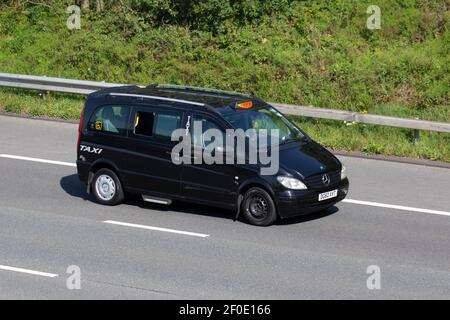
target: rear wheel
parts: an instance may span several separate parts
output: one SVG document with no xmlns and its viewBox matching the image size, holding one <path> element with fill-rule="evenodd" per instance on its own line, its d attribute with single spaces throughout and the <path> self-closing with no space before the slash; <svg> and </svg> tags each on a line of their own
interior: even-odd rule
<svg viewBox="0 0 450 320">
<path fill-rule="evenodd" d="M 244 215 L 248 222 L 254 225 L 261 226 L 266 226 L 270 225 L 275 222 L 277 217 L 276 208 L 274 202 L 272 198 L 264 189 L 257 187 L 253 187 L 246 192 L 243 199 L 242 204 L 242 211 Z"/>
<path fill-rule="evenodd" d="M 105 205 L 116 205 L 123 201 L 124 197 L 124 194 L 122 186 L 118 177 L 113 171 L 109 169 L 104 168 L 97 171 L 94 176 L 91 188 L 92 189 L 97 201 L 98 202 Z"/>
</svg>

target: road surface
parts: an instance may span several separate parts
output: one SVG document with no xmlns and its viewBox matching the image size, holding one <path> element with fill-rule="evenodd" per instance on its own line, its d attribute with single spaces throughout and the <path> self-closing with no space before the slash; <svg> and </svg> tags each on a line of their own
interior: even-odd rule
<svg viewBox="0 0 450 320">
<path fill-rule="evenodd" d="M 345 299 L 432 299 L 450 299 L 450 169 L 366 159 L 340 157 L 348 169 L 351 186 L 348 200 L 325 212 L 282 222 L 267 228 L 250 226 L 241 221 L 233 222 L 233 212 L 198 205 L 178 203 L 167 207 L 145 203 L 134 197 L 116 208 L 97 205 L 78 180 L 74 163 L 76 156 L 77 125 L 65 123 L 0 116 L 0 299 Z M 72 283 L 67 268 L 76 265 L 81 270 L 81 289 L 68 290 L 67 282 Z M 378 266 L 380 273 L 380 289 L 368 289 L 368 266 Z"/>
</svg>

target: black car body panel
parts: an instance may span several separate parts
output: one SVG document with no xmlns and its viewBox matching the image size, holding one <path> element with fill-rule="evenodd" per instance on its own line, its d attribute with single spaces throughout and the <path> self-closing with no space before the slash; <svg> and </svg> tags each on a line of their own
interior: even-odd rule
<svg viewBox="0 0 450 320">
<path fill-rule="evenodd" d="M 305 178 L 318 173 L 325 172 L 330 172 L 340 170 L 340 161 L 332 155 L 328 150 L 311 140 L 308 140 L 303 143 L 296 143 L 295 145 L 288 148 L 280 148 L 280 159 L 281 165 L 285 168 L 289 168 L 292 172 L 295 175 L 299 178 Z"/>
<path fill-rule="evenodd" d="M 341 179 L 342 164 L 336 157 L 305 134 L 303 139 L 280 145 L 279 170 L 278 175 L 291 176 L 302 181 L 308 186 L 308 190 L 290 190 L 279 183 L 276 176 L 260 176 L 258 165 L 242 164 L 213 165 L 201 164 L 188 164 L 176 165 L 172 162 L 170 153 L 176 142 L 166 140 L 150 139 L 135 132 L 137 112 L 163 113 L 168 117 L 176 117 L 179 122 L 179 128 L 183 128 L 189 117 L 198 116 L 206 117 L 224 129 L 232 129 L 233 125 L 222 116 L 233 111 L 232 105 L 249 100 L 256 104 L 267 105 L 261 100 L 238 94 L 226 94 L 215 92 L 199 92 L 192 90 L 159 89 L 154 86 L 145 87 L 129 86 L 100 90 L 89 95 L 86 101 L 79 129 L 79 139 L 76 163 L 79 177 L 89 188 L 93 172 L 102 167 L 110 168 L 116 172 L 126 192 L 211 205 L 236 210 L 239 205 L 239 195 L 255 185 L 264 188 L 273 198 L 280 217 L 289 217 L 318 211 L 328 207 L 345 198 L 348 191 L 349 183 L 347 178 Z M 120 106 L 122 131 L 118 134 L 94 131 L 91 127 L 98 124 L 92 122 L 93 116 L 101 107 Z M 318 194 L 337 189 L 337 196 L 325 201 L 318 201 Z M 326 186 L 319 183 L 323 174 L 328 174 L 331 181 Z"/>
</svg>

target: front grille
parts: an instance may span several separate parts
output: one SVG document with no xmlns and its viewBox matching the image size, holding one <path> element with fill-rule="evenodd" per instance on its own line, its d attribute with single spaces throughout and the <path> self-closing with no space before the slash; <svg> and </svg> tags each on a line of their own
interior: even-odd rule
<svg viewBox="0 0 450 320">
<path fill-rule="evenodd" d="M 341 179 L 340 178 L 340 171 L 334 171 L 332 172 L 324 173 L 312 176 L 305 178 L 306 186 L 307 184 L 308 188 L 315 189 L 326 189 L 331 188 L 338 185 Z M 323 179 L 324 174 L 327 174 L 330 180 L 330 184 L 324 184 L 322 179 Z"/>
</svg>

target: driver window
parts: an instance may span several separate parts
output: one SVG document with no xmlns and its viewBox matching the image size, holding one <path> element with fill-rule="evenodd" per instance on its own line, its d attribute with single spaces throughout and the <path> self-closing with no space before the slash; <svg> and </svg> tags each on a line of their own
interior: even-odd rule
<svg viewBox="0 0 450 320">
<path fill-rule="evenodd" d="M 286 125 L 281 118 L 277 117 L 276 114 L 266 109 L 261 109 L 258 113 L 258 117 L 254 118 L 252 122 L 252 127 L 258 131 L 258 129 L 266 129 L 269 131 L 275 129 L 280 130 L 280 136 L 288 135 L 290 133 Z"/>
</svg>

